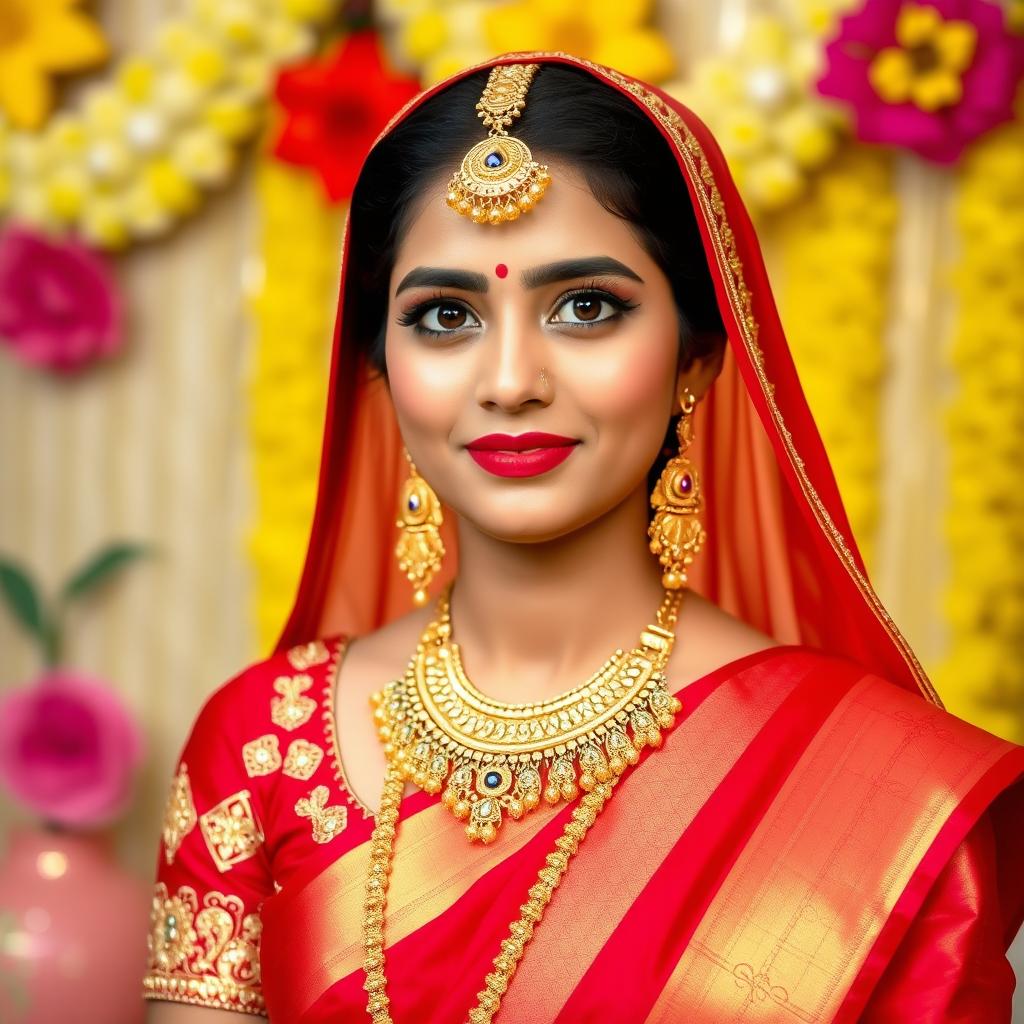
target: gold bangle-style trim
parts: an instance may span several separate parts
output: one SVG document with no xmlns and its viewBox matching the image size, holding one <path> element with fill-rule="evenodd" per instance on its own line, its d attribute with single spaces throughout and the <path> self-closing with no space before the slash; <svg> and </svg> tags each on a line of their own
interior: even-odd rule
<svg viewBox="0 0 1024 1024">
<path fill-rule="evenodd" d="M 158 1000 L 189 1004 L 207 1008 L 226 1010 L 264 1017 L 268 1016 L 263 998 L 259 991 L 253 988 L 243 989 L 236 986 L 227 986 L 218 979 L 211 977 L 201 979 L 172 977 L 150 971 L 143 978 L 143 999 Z"/>
</svg>

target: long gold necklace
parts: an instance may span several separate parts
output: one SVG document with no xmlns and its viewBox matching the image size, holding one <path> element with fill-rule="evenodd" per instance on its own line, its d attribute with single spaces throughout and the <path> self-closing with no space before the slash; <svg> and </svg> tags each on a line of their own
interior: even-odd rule
<svg viewBox="0 0 1024 1024">
<path fill-rule="evenodd" d="M 541 704 L 506 704 L 485 698 L 465 676 L 451 632 L 449 590 L 440 601 L 438 617 L 423 633 L 404 679 L 390 683 L 374 697 L 375 715 L 388 759 L 382 798 L 371 837 L 363 919 L 366 1008 L 374 1024 L 391 1024 L 384 957 L 384 917 L 400 806 L 406 779 L 435 794 L 451 770 L 443 801 L 457 816 L 477 825 L 475 837 L 487 843 L 495 838 L 503 807 L 515 818 L 540 803 L 539 767 L 547 768 L 544 798 L 553 803 L 578 797 L 575 763 L 579 761 L 583 794 L 511 926 L 467 1020 L 469 1024 L 490 1024 L 529 941 L 569 863 L 610 796 L 626 764 L 635 763 L 644 744 L 661 745 L 661 728 L 670 728 L 682 704 L 668 691 L 663 671 L 671 653 L 682 591 L 666 592 L 655 623 L 642 632 L 639 645 L 626 655 L 620 649 L 583 685 Z M 453 787 L 450 779 L 466 768 L 470 773 Z M 507 745 L 501 745 L 514 721 L 518 726 Z M 459 708 L 472 698 L 468 719 Z M 502 775 L 498 785 L 493 786 L 491 772 Z M 541 733 L 521 723 L 536 721 Z M 477 729 L 487 731 L 484 739 L 476 739 Z M 493 735 L 502 723 L 506 731 Z"/>
</svg>

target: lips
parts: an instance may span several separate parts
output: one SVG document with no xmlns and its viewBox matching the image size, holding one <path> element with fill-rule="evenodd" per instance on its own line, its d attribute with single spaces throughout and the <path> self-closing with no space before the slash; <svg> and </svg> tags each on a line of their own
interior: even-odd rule
<svg viewBox="0 0 1024 1024">
<path fill-rule="evenodd" d="M 572 446 L 579 443 L 577 439 L 543 432 L 529 432 L 518 435 L 491 434 L 480 437 L 468 443 L 466 447 L 471 450 L 521 452 L 535 449 Z"/>
<path fill-rule="evenodd" d="M 493 434 L 482 436 L 467 444 L 467 450 L 476 463 L 491 474 L 502 477 L 530 477 L 549 472 L 567 459 L 579 443 L 578 439 L 542 432 L 529 432 L 519 435 Z"/>
</svg>

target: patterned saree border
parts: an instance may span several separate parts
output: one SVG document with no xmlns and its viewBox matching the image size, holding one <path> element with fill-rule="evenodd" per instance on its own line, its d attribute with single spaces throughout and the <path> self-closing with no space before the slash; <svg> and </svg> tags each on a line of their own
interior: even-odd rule
<svg viewBox="0 0 1024 1024">
<path fill-rule="evenodd" d="M 745 281 L 744 268 L 716 179 L 703 147 L 687 124 L 657 93 L 609 67 L 560 51 L 527 51 L 508 54 L 468 67 L 458 74 L 457 80 L 498 64 L 540 60 L 554 60 L 582 67 L 628 94 L 656 119 L 683 163 L 700 203 L 700 211 L 713 243 L 722 279 L 725 283 L 733 316 L 753 365 L 769 412 L 803 493 L 822 532 L 870 608 L 899 651 L 924 697 L 941 708 L 942 702 L 912 648 L 890 616 L 868 579 L 859 567 L 846 540 L 816 490 L 775 399 L 775 386 L 769 379 L 764 363 L 764 353 L 758 343 L 759 325 L 752 308 L 752 294 Z M 375 141 L 374 146 L 417 106 L 450 83 L 449 79 L 411 98 L 391 119 Z"/>
<path fill-rule="evenodd" d="M 699 815 L 758 739 L 766 735 L 788 704 L 818 680 L 818 657 L 812 654 L 769 676 L 764 657 L 716 688 L 666 738 L 664 748 L 654 753 L 625 778 L 589 837 L 586 849 L 564 877 L 540 927 L 531 940 L 529 954 L 513 978 L 501 1013 L 505 1024 L 523 1024 L 560 1019 L 570 999 L 617 928 Z M 824 686 L 817 688 L 817 697 L 828 705 L 835 700 Z"/>
<path fill-rule="evenodd" d="M 364 954 L 362 939 L 363 896 L 369 855 L 368 841 L 340 856 L 297 893 L 281 892 L 264 903 L 264 953 L 279 934 L 287 947 L 269 959 L 288 958 L 288 986 L 281 986 L 291 1005 L 271 1007 L 286 1020 L 297 1020 L 330 986 L 362 967 Z M 399 822 L 399 855 L 395 858 L 388 896 L 387 935 L 389 946 L 407 936 L 455 903 L 466 891 L 498 863 L 517 852 L 566 807 L 543 804 L 498 843 L 488 846 L 468 844 L 461 828 L 452 830 L 450 812 L 439 804 L 433 804 Z M 295 927 L 295 915 L 301 916 L 302 928 Z M 272 923 L 281 914 L 280 924 Z"/>
<path fill-rule="evenodd" d="M 876 675 L 867 676 L 846 696 L 806 750 L 716 895 L 644 1024 L 665 1024 L 682 1019 L 757 1022 L 833 1022 L 900 897 L 947 821 L 980 781 L 1014 746 L 949 716 Z"/>
</svg>

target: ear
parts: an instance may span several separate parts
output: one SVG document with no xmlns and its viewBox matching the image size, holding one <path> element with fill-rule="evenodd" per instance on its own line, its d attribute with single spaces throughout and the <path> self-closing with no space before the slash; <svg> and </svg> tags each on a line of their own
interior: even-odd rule
<svg viewBox="0 0 1024 1024">
<path fill-rule="evenodd" d="M 704 397 L 722 370 L 727 342 L 717 334 L 713 336 L 698 335 L 698 340 L 702 342 L 697 349 L 711 352 L 708 356 L 692 358 L 685 368 L 681 365 L 677 374 L 675 407 L 673 411 L 677 414 L 680 410 L 679 395 L 687 388 L 695 397 L 698 402 Z"/>
</svg>

